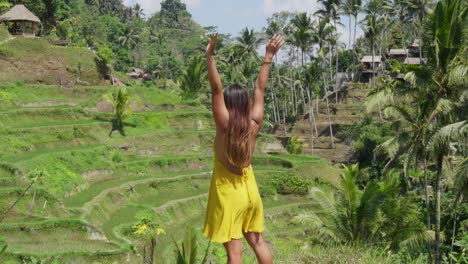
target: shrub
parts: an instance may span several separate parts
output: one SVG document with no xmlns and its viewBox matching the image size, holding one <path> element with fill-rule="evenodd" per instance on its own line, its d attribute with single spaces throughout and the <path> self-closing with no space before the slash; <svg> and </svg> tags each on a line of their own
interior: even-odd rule
<svg viewBox="0 0 468 264">
<path fill-rule="evenodd" d="M 314 183 L 310 180 L 301 178 L 300 176 L 288 174 L 280 174 L 274 176 L 272 182 L 276 189 L 277 193 L 282 194 L 296 194 L 303 195 L 307 194 L 310 188 Z"/>
<path fill-rule="evenodd" d="M 111 158 L 113 162 L 118 163 L 122 162 L 124 158 L 123 159 L 123 155 L 119 152 L 116 151 L 112 153 Z"/>
<path fill-rule="evenodd" d="M 288 143 L 287 148 L 288 153 L 293 154 L 302 154 L 303 150 L 302 142 L 300 138 L 296 136 L 293 136 L 288 139 Z"/>
<path fill-rule="evenodd" d="M 96 54 L 95 61 L 97 69 L 102 78 L 106 79 L 110 79 L 111 72 L 111 68 L 110 64 L 112 63 L 112 59 L 113 55 L 112 51 L 110 47 L 106 45 L 103 45 L 98 47 Z"/>
</svg>

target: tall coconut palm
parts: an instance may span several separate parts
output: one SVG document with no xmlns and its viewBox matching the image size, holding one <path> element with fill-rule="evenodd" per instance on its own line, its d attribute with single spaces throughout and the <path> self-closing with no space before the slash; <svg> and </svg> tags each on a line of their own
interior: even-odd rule
<svg viewBox="0 0 468 264">
<path fill-rule="evenodd" d="M 132 10 L 133 12 L 133 16 L 134 16 L 138 18 L 142 18 L 144 15 L 144 11 L 140 4 L 138 3 L 137 3 L 133 6 Z"/>
<path fill-rule="evenodd" d="M 362 4 L 362 0 L 345 0 L 341 2 L 341 7 L 342 13 L 348 16 L 349 18 L 349 32 L 348 49 L 351 49 L 352 29 L 352 18 L 354 19 L 355 23 L 354 32 L 354 36 L 356 33 L 357 17 L 361 9 Z M 355 40 L 355 35 L 354 38 Z"/>
<path fill-rule="evenodd" d="M 241 47 L 241 57 L 246 56 L 253 56 L 257 57 L 257 49 L 260 44 L 262 40 L 262 39 L 257 37 L 257 35 L 254 30 L 255 29 L 250 29 L 250 31 L 247 27 L 243 29 L 242 29 L 240 33 L 240 36 L 236 38 L 240 47 Z"/>
<path fill-rule="evenodd" d="M 336 104 L 338 100 L 338 93 L 337 89 L 338 81 L 338 65 L 339 61 L 338 54 L 338 41 L 339 43 L 338 36 L 339 36 L 337 28 L 338 24 L 340 24 L 340 0 L 317 0 L 321 4 L 321 8 L 314 13 L 317 14 L 324 19 L 333 23 L 336 39 L 337 37 L 337 42 L 335 46 L 336 62 L 335 81 L 334 90 L 336 94 L 335 96 Z M 331 52 L 330 56 L 333 57 L 333 52 Z M 331 76 L 333 76 L 333 72 L 331 72 Z"/>
<path fill-rule="evenodd" d="M 450 118 L 444 118 L 443 111 L 438 111 L 444 100 L 457 100 L 460 96 L 462 89 L 450 81 L 453 71 L 460 72 L 460 67 L 453 67 L 466 43 L 465 35 L 463 30 L 466 24 L 467 14 L 467 6 L 461 0 L 446 0 L 438 2 L 434 11 L 429 17 L 426 27 L 426 33 L 429 44 L 433 50 L 428 53 L 430 61 L 434 66 L 434 73 L 432 79 L 434 82 L 434 90 L 432 94 L 436 101 L 434 110 L 434 114 L 431 115 L 431 127 L 435 130 L 431 146 L 437 166 L 436 187 L 436 208 L 435 231 L 435 263 L 439 264 L 441 260 L 440 255 L 440 182 L 442 175 L 443 158 L 447 153 L 448 142 L 454 131 L 460 131 L 455 127 L 463 125 L 459 123 L 450 124 Z M 466 70 L 468 66 L 465 64 L 460 66 Z"/>
<path fill-rule="evenodd" d="M 458 142 L 465 139 L 468 133 L 468 121 L 463 121 L 451 124 L 436 129 L 434 134 L 428 146 L 431 153 L 436 162 L 436 178 L 435 182 L 436 200 L 436 208 L 435 231 L 435 243 L 434 241 L 435 250 L 434 255 L 435 263 L 440 263 L 441 259 L 440 254 L 440 217 L 441 213 L 440 202 L 440 192 L 444 157 L 449 154 L 452 142 Z"/>
<path fill-rule="evenodd" d="M 417 35 L 418 33 L 419 45 L 419 56 L 422 63 L 423 63 L 422 48 L 422 36 L 423 32 L 424 20 L 429 13 L 431 12 L 430 5 L 430 0 L 411 0 L 407 2 L 409 3 L 408 4 L 410 16 L 415 23 L 418 30 Z"/>
<path fill-rule="evenodd" d="M 365 20 L 364 20 L 366 25 L 365 30 L 365 36 L 370 39 L 371 46 L 372 60 L 372 79 L 371 86 L 372 84 L 372 89 L 375 89 L 376 77 L 376 72 L 378 69 L 375 65 L 375 45 L 378 32 L 377 23 L 377 15 L 374 13 L 370 13 L 366 15 Z M 379 107 L 379 116 L 381 121 L 383 121 L 383 119 L 381 107 L 381 103 L 379 102 L 378 101 Z"/>
<path fill-rule="evenodd" d="M 277 98 L 275 91 L 275 77 L 274 79 L 275 71 L 278 75 L 278 69 L 275 69 L 277 65 L 275 63 L 273 66 L 273 72 L 271 80 L 271 88 L 270 90 L 272 99 L 274 116 L 274 121 L 276 122 L 280 122 L 279 110 L 279 106 Z M 268 38 L 273 36 L 275 34 L 283 32 L 283 28 L 279 21 L 274 20 L 270 20 L 266 29 L 265 28 L 265 32 Z M 277 55 L 275 55 L 275 62 L 277 62 Z"/>
<path fill-rule="evenodd" d="M 341 4 L 342 12 L 349 17 L 349 32 L 348 49 L 353 49 L 353 64 L 357 64 L 357 56 L 355 48 L 356 31 L 357 27 L 357 16 L 358 16 L 362 6 L 362 0 L 344 0 Z M 352 31 L 351 33 L 352 27 L 352 20 L 351 18 L 355 19 L 354 20 L 354 28 L 353 45 L 351 45 Z M 352 73 L 352 74 L 354 78 L 354 69 Z"/>
<path fill-rule="evenodd" d="M 314 41 L 319 46 L 318 55 L 320 63 L 321 68 L 324 69 L 326 62 L 326 53 L 325 48 L 326 50 L 327 43 L 329 43 L 331 38 L 333 34 L 333 27 L 329 25 L 328 21 L 323 19 L 319 19 L 317 28 L 313 35 Z M 329 89 L 328 84 L 324 70 L 322 74 L 324 93 L 324 97 L 326 101 L 328 121 L 329 121 L 329 126 L 330 136 L 332 148 L 334 148 L 334 144 L 332 124 L 331 120 L 329 102 L 328 95 Z M 318 101 L 317 104 L 318 107 Z"/>
<path fill-rule="evenodd" d="M 304 55 L 311 46 L 312 34 L 312 21 L 310 17 L 307 13 L 303 12 L 298 14 L 291 19 L 291 23 L 293 27 L 292 32 L 292 36 L 294 39 L 294 43 L 300 48 L 301 52 L 301 64 L 304 68 Z"/>
</svg>

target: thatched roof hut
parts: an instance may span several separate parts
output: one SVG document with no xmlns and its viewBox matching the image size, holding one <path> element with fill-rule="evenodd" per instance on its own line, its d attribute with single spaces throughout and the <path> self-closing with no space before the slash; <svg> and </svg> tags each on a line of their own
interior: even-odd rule
<svg viewBox="0 0 468 264">
<path fill-rule="evenodd" d="M 418 65 L 425 64 L 425 60 L 424 58 L 422 59 L 418 57 L 409 57 L 405 59 L 404 64 L 414 65 Z"/>
<path fill-rule="evenodd" d="M 381 56 L 374 56 L 374 59 L 372 58 L 373 56 L 371 55 L 366 55 L 361 59 L 361 63 L 372 63 L 372 62 L 376 63 L 380 63 L 381 61 Z"/>
<path fill-rule="evenodd" d="M 14 22 L 13 30 L 12 34 L 19 34 L 23 35 L 28 34 L 26 31 L 26 22 L 31 23 L 31 32 L 34 36 L 36 32 L 36 24 L 41 23 L 40 19 L 30 11 L 23 5 L 16 5 L 4 14 L 0 16 L 0 22 Z M 19 25 L 21 26 L 19 29 Z"/>
<path fill-rule="evenodd" d="M 390 49 L 389 54 L 389 56 L 398 56 L 400 55 L 407 56 L 409 53 L 407 49 Z"/>
</svg>

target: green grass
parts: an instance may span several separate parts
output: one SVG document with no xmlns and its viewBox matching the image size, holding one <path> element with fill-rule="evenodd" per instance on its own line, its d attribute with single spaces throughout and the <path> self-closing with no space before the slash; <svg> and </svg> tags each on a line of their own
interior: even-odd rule
<svg viewBox="0 0 468 264">
<path fill-rule="evenodd" d="M 0 25 L 0 42 L 9 38 L 10 36 L 10 35 L 7 29 L 4 25 Z"/>
<path fill-rule="evenodd" d="M 139 98 L 142 108 L 126 120 L 125 137 L 115 133 L 109 137 L 111 113 L 97 112 L 96 105 L 104 94 L 111 93 L 114 88 L 97 86 L 68 88 L 46 85 L 32 85 L 18 82 L 0 85 L 0 135 L 3 139 L 0 143 L 0 208 L 5 208 L 14 201 L 29 182 L 25 175 L 34 170 L 46 172 L 42 182 L 36 186 L 37 198 L 31 190 L 6 219 L 7 225 L 0 226 L 1 236 L 8 236 L 7 242 L 12 243 L 5 258 L 18 260 L 20 255 L 44 258 L 50 255 L 56 256 L 61 262 L 91 263 L 98 260 L 104 263 L 125 262 L 128 255 L 131 263 L 140 263 L 142 258 L 129 251 L 130 242 L 141 255 L 142 239 L 131 234 L 131 228 L 140 214 L 149 212 L 155 215 L 168 234 L 160 237 L 156 255 L 169 260 L 174 259 L 172 238 L 180 240 L 187 224 L 193 224 L 201 233 L 213 161 L 212 148 L 215 129 L 211 111 L 194 103 L 184 103 L 176 93 L 152 87 L 139 86 L 129 87 L 129 91 Z M 261 135 L 258 141 L 253 166 L 265 207 L 267 235 L 276 251 L 282 249 L 285 234 L 274 229 L 290 229 L 292 235 L 303 238 L 303 225 L 290 226 L 290 219 L 294 214 L 308 208 L 310 201 L 300 194 L 278 195 L 272 180 L 285 179 L 292 177 L 319 182 L 322 177 L 338 177 L 338 171 L 318 157 L 289 155 L 261 155 L 262 144 L 277 142 L 273 136 Z M 29 47 L 30 41 L 20 41 L 18 51 L 12 51 L 12 56 L 19 56 L 26 50 L 48 54 L 54 48 L 40 44 L 36 47 Z M 91 239 L 86 226 L 87 222 L 101 231 L 111 243 Z M 43 222 L 48 221 L 71 221 L 76 218 L 85 223 L 74 226 L 59 225 L 54 227 Z M 225 262 L 224 249 L 219 244 L 213 248 L 216 261 Z M 247 251 L 243 262 L 252 264 L 255 258 L 251 251 Z M 199 235 L 200 244 L 206 245 L 206 240 Z M 62 54 L 63 49 L 57 49 L 58 54 Z M 134 192 L 130 192 L 130 185 L 134 187 Z M 46 246 L 52 250 L 45 251 Z"/>
<path fill-rule="evenodd" d="M 125 175 L 118 177 L 112 178 L 98 182 L 94 183 L 88 188 L 74 195 L 67 197 L 64 201 L 64 205 L 68 207 L 80 207 L 91 200 L 106 189 L 114 188 L 126 184 L 122 191 L 128 191 L 130 184 L 134 184 L 134 182 L 145 180 L 156 180 L 159 178 L 164 178 L 187 175 L 202 173 L 204 171 L 185 171 L 181 172 L 169 172 L 153 175 L 137 176 Z"/>
</svg>

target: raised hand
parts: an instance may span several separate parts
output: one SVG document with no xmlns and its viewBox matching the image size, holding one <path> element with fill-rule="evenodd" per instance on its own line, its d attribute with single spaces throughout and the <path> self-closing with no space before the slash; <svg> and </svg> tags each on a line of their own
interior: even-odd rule
<svg viewBox="0 0 468 264">
<path fill-rule="evenodd" d="M 218 37 L 218 33 L 215 33 L 214 37 L 211 39 L 212 38 L 208 38 L 208 44 L 206 50 L 206 56 L 212 56 L 214 55 L 214 51 L 216 46 L 216 42 Z"/>
<path fill-rule="evenodd" d="M 277 52 L 283 45 L 285 41 L 284 40 L 282 36 L 278 34 L 276 34 L 272 36 L 272 37 L 268 42 L 266 46 L 266 57 L 272 58 L 273 57 L 274 57 Z"/>
</svg>

